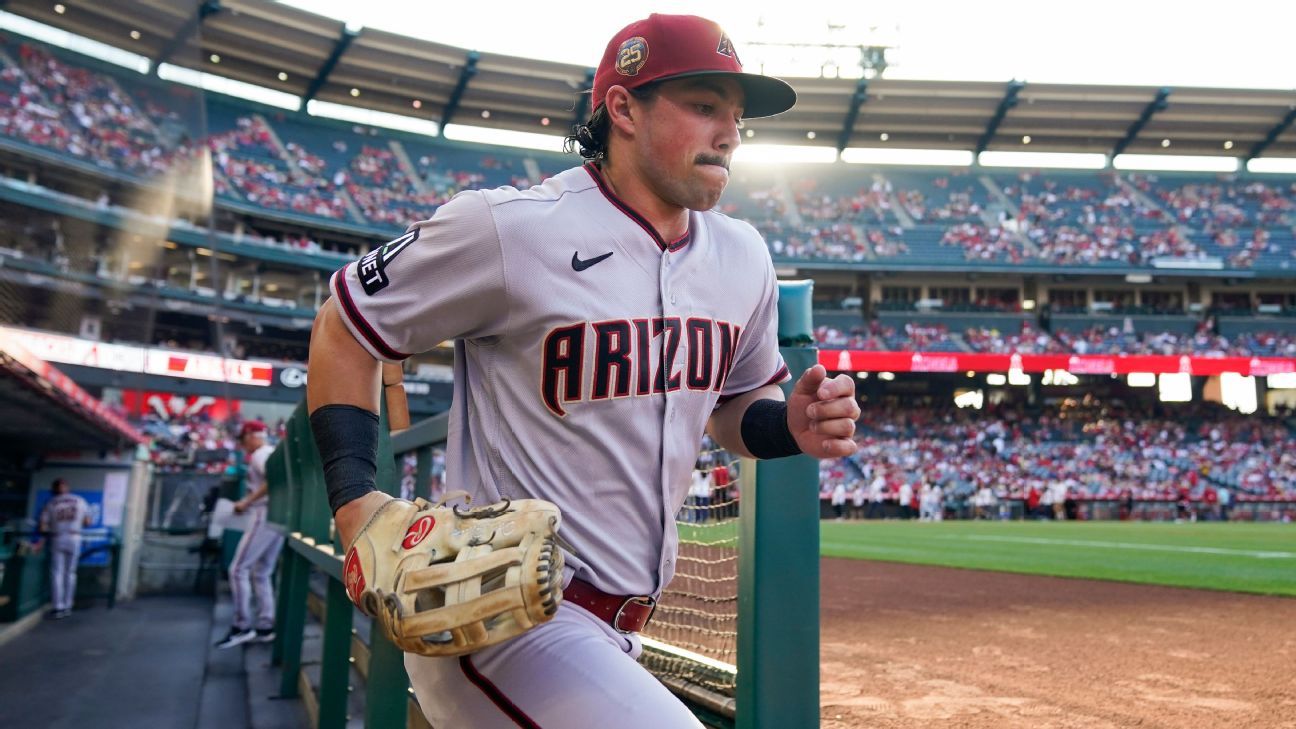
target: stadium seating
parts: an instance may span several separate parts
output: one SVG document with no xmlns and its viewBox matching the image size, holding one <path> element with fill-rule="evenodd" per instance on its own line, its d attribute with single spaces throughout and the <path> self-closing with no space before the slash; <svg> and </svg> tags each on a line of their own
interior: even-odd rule
<svg viewBox="0 0 1296 729">
<path fill-rule="evenodd" d="M 1296 181 L 1227 175 L 1017 171 L 994 169 L 931 170 L 837 165 L 739 166 L 719 209 L 756 225 L 777 260 L 920 263 L 934 267 L 978 264 L 1083 266 L 1088 268 L 1143 267 L 1160 257 L 1215 260 L 1229 268 L 1289 269 L 1296 261 Z M 527 186 L 578 162 L 572 157 L 457 144 L 259 107 L 237 100 L 207 95 L 205 127 L 198 92 L 10 36 L 0 40 L 0 136 L 118 172 L 142 176 L 157 175 L 188 156 L 193 144 L 204 140 L 213 151 L 218 198 L 303 217 L 369 227 L 380 237 L 432 212 L 458 190 L 504 185 Z"/>
<path fill-rule="evenodd" d="M 964 498 L 986 485 L 1002 499 L 1025 499 L 1031 489 L 1042 490 L 1053 484 L 1064 484 L 1074 498 L 1117 499 L 1127 492 L 1137 499 L 1178 499 L 1185 484 L 1188 499 L 1199 500 L 1207 487 L 1225 486 L 1242 498 L 1296 498 L 1296 455 L 1290 451 L 1293 434 L 1281 420 L 1239 415 L 1212 405 L 1194 405 L 1167 412 L 1114 411 L 1103 407 L 1066 412 L 1050 409 L 1032 412 L 1010 409 L 987 412 L 969 410 L 866 408 L 857 426 L 858 453 L 825 469 L 848 480 L 850 488 L 881 475 L 893 500 L 900 482 L 941 486 L 947 496 Z"/>
</svg>

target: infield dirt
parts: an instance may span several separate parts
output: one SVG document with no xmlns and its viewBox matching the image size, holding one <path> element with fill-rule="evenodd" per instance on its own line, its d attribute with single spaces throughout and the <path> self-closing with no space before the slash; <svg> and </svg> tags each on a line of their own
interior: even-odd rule
<svg viewBox="0 0 1296 729">
<path fill-rule="evenodd" d="M 828 558 L 822 560 L 821 704 L 823 729 L 950 727 L 965 729 L 1032 729 L 1153 727 L 1159 729 L 1296 729 L 1296 599 L 1097 581 Z"/>
</svg>

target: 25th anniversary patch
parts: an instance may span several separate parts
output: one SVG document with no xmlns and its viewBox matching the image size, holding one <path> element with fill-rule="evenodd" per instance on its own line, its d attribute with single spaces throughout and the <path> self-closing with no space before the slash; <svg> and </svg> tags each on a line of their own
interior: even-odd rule
<svg viewBox="0 0 1296 729">
<path fill-rule="evenodd" d="M 415 228 L 402 236 L 389 242 L 384 245 L 369 252 L 360 259 L 357 269 L 357 275 L 366 294 L 372 296 L 388 286 L 389 279 L 385 271 L 388 264 L 401 252 L 418 239 L 419 229 Z"/>
</svg>

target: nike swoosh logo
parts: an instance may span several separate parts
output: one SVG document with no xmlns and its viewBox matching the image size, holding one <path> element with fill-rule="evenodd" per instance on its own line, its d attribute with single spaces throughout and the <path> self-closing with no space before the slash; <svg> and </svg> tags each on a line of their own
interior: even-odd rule
<svg viewBox="0 0 1296 729">
<path fill-rule="evenodd" d="M 587 260 L 581 260 L 578 253 L 574 251 L 571 262 L 573 270 L 578 271 L 583 271 L 605 260 L 613 255 L 614 251 L 609 252 Z"/>
</svg>

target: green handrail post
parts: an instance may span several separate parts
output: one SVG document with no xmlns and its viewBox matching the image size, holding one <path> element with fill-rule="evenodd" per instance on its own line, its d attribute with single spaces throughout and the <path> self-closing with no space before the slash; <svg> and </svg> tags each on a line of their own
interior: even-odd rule
<svg viewBox="0 0 1296 729">
<path fill-rule="evenodd" d="M 737 704 L 735 721 L 738 729 L 807 729 L 820 726 L 819 693 L 819 535 L 818 460 L 802 455 L 757 463 L 754 481 L 747 475 L 742 485 L 740 519 Z M 779 339 L 782 353 L 793 379 L 783 386 L 786 394 L 804 370 L 818 362 L 812 334 L 811 307 L 812 281 L 779 282 Z"/>
<path fill-rule="evenodd" d="M 344 729 L 347 724 L 347 710 L 351 664 L 350 656 L 353 616 L 353 606 L 346 592 L 344 583 L 337 579 L 330 579 L 327 586 L 326 611 L 324 623 L 320 678 L 317 695 L 319 708 L 318 729 Z"/>
<path fill-rule="evenodd" d="M 280 601 L 282 606 L 280 628 L 281 641 L 276 642 L 278 658 L 282 667 L 279 696 L 283 698 L 299 697 L 299 678 L 309 587 L 310 565 L 294 548 L 285 551 L 285 564 L 281 579 Z M 290 522 L 287 526 L 288 535 L 301 531 L 304 492 L 303 479 L 304 460 L 300 438 L 300 431 L 305 418 L 304 401 L 290 418 L 286 435 L 279 448 L 284 449 L 290 508 Z"/>
<path fill-rule="evenodd" d="M 368 676 L 366 682 L 365 713 L 365 726 L 371 729 L 406 726 L 408 709 L 408 679 L 404 666 L 403 652 L 395 646 L 378 630 L 370 630 Z M 393 496 L 399 496 L 403 465 L 397 462 L 393 452 L 393 444 L 389 435 L 384 400 L 384 406 L 377 457 L 378 468 L 377 481 L 381 490 Z M 423 461 L 423 453 L 419 450 L 419 460 Z"/>
</svg>

